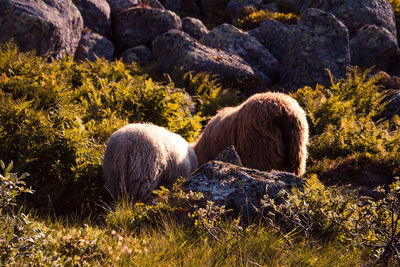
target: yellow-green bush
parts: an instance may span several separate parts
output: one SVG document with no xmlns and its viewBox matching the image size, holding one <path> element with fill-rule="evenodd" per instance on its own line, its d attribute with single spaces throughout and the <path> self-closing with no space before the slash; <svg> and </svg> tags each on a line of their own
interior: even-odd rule
<svg viewBox="0 0 400 267">
<path fill-rule="evenodd" d="M 28 197 L 27 205 L 46 210 L 51 207 L 57 211 L 66 212 L 95 206 L 102 194 L 101 171 L 102 158 L 106 141 L 110 135 L 124 124 L 136 122 L 150 122 L 167 128 L 172 131 L 180 134 L 189 141 L 194 141 L 201 127 L 201 117 L 192 109 L 194 105 L 183 90 L 172 89 L 171 85 L 154 82 L 134 65 L 125 65 L 119 61 L 110 63 L 100 59 L 95 63 L 90 62 L 76 63 L 70 58 L 49 62 L 45 59 L 26 53 L 20 53 L 13 43 L 0 46 L 0 97 L 2 104 L 0 111 L 0 158 L 7 162 L 14 160 L 16 169 L 25 171 L 31 174 L 27 181 L 36 191 L 35 195 Z"/>
<path fill-rule="evenodd" d="M 239 19 L 235 26 L 242 29 L 247 30 L 253 29 L 259 26 L 264 21 L 268 19 L 272 19 L 285 24 L 297 24 L 300 18 L 298 15 L 291 13 L 287 13 L 273 12 L 265 10 L 260 10 L 254 12 L 247 16 L 241 19 Z"/>
<path fill-rule="evenodd" d="M 347 78 L 335 83 L 328 87 L 317 86 L 316 88 L 305 87 L 292 94 L 306 111 L 310 127 L 311 143 L 309 148 L 310 156 L 309 166 L 315 167 L 325 159 L 334 160 L 338 158 L 353 155 L 362 154 L 367 157 L 381 160 L 391 164 L 392 169 L 400 163 L 400 151 L 397 144 L 400 140 L 400 132 L 396 123 L 399 119 L 393 118 L 394 125 L 389 126 L 389 121 L 376 121 L 384 106 L 383 100 L 385 95 L 377 84 L 379 77 L 370 75 L 368 70 L 363 73 L 357 69 L 352 69 L 349 73 Z"/>
</svg>

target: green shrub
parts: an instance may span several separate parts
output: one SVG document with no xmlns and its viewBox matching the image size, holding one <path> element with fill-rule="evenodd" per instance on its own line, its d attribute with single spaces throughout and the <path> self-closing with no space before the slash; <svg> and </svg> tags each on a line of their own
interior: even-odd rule
<svg viewBox="0 0 400 267">
<path fill-rule="evenodd" d="M 13 166 L 13 162 L 10 162 L 8 166 L 5 165 L 4 162 L 0 160 L 0 166 L 4 171 L 4 175 L 0 174 L 0 218 L 4 212 L 10 211 L 13 206 L 16 206 L 16 198 L 22 193 L 34 193 L 31 189 L 26 187 L 25 181 L 21 181 L 25 178 L 30 175 L 27 173 L 23 173 L 20 177 L 15 173 L 11 173 Z"/>
<path fill-rule="evenodd" d="M 387 121 L 377 120 L 384 107 L 383 99 L 385 95 L 377 84 L 380 76 L 371 76 L 368 70 L 363 73 L 354 67 L 349 73 L 347 78 L 336 83 L 332 82 L 331 86 L 326 88 L 321 86 L 315 88 L 305 87 L 292 94 L 307 113 L 310 130 L 310 144 L 309 148 L 310 156 L 309 166 L 315 166 L 327 159 L 332 160 L 343 158 L 353 155 L 360 155 L 387 163 L 394 170 L 400 162 L 400 156 L 398 145 L 400 134 L 397 124 L 398 118 L 393 119 L 395 125 L 391 127 Z"/>
<path fill-rule="evenodd" d="M 167 128 L 173 132 L 180 134 L 190 142 L 194 141 L 201 127 L 202 118 L 193 110 L 193 103 L 183 90 L 175 90 L 171 85 L 154 82 L 143 73 L 134 65 L 125 65 L 119 61 L 110 63 L 104 60 L 78 63 L 68 58 L 47 63 L 45 59 L 26 53 L 20 53 L 14 44 L 6 44 L 0 46 L 0 97 L 3 103 L 0 114 L 0 158 L 9 161 L 14 160 L 16 169 L 26 171 L 32 175 L 26 181 L 37 193 L 27 198 L 27 205 L 44 210 L 52 209 L 58 212 L 69 212 L 84 209 L 90 210 L 96 208 L 96 202 L 104 200 L 106 193 L 102 186 L 102 177 L 101 164 L 106 142 L 112 133 L 127 123 L 150 122 Z"/>
<path fill-rule="evenodd" d="M 291 13 L 287 13 L 273 12 L 265 10 L 260 10 L 254 12 L 243 18 L 238 20 L 235 25 L 237 27 L 246 30 L 250 30 L 255 28 L 261 25 L 262 22 L 268 19 L 272 19 L 285 24 L 297 24 L 300 18 L 298 15 Z"/>
<path fill-rule="evenodd" d="M 334 187 L 326 188 L 317 183 L 307 188 L 302 192 L 296 190 L 291 194 L 286 194 L 286 200 L 280 204 L 276 204 L 267 196 L 263 202 L 264 206 L 273 207 L 274 211 L 271 222 L 279 222 L 275 229 L 284 229 L 281 233 L 291 239 L 304 236 L 310 240 L 320 240 L 324 242 L 336 242 L 342 246 L 346 246 L 350 249 L 362 249 L 367 262 L 378 262 L 385 265 L 391 262 L 400 261 L 400 254 L 398 250 L 400 243 L 400 184 L 398 180 L 386 189 L 377 188 L 384 196 L 381 200 L 373 200 L 357 197 L 357 192 L 353 190 L 351 194 L 344 194 L 342 190 Z"/>
</svg>

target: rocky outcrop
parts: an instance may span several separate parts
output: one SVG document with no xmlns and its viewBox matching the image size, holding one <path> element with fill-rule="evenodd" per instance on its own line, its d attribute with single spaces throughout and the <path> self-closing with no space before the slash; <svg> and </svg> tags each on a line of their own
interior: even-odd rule
<svg viewBox="0 0 400 267">
<path fill-rule="evenodd" d="M 73 2 L 80 12 L 83 18 L 84 22 L 84 26 L 101 35 L 106 36 L 110 36 L 111 32 L 111 18 L 110 7 L 106 0 L 73 0 Z"/>
<path fill-rule="evenodd" d="M 75 54 L 75 60 L 79 61 L 87 59 L 91 61 L 95 61 L 99 58 L 104 58 L 110 61 L 113 59 L 114 47 L 111 41 L 105 37 L 89 30 L 85 29 L 82 33 L 82 36 Z"/>
<path fill-rule="evenodd" d="M 400 51 L 396 39 L 386 28 L 373 25 L 369 25 L 360 30 L 355 37 L 350 40 L 351 64 L 364 68 L 374 66 L 381 70 L 388 70 L 388 69 L 400 55 Z"/>
<path fill-rule="evenodd" d="M 234 26 L 229 24 L 222 24 L 214 29 L 200 40 L 200 42 L 207 46 L 220 49 L 237 55 L 269 77 L 273 79 L 278 72 L 279 68 L 279 62 L 257 39 L 247 33 L 240 30 Z"/>
<path fill-rule="evenodd" d="M 252 12 L 256 11 L 263 1 L 261 0 L 239 0 L 241 1 L 235 0 L 230 0 L 227 5 L 225 9 L 225 13 L 231 18 L 234 19 L 241 18 L 251 13 Z"/>
<path fill-rule="evenodd" d="M 50 54 L 56 58 L 64 56 L 66 53 L 73 55 L 79 43 L 83 26 L 83 19 L 78 9 L 68 0 L 28 0 L 24 1 L 16 0 L 2 0 L 0 3 L 0 42 L 7 42 L 12 38 L 19 47 L 21 51 L 28 51 L 35 50 L 38 55 Z"/>
<path fill-rule="evenodd" d="M 290 193 L 292 188 L 303 189 L 306 183 L 305 180 L 298 177 L 292 174 L 283 172 L 264 172 L 253 169 L 244 168 L 230 163 L 219 161 L 211 161 L 203 165 L 188 177 L 183 186 L 185 191 L 201 192 L 207 200 L 214 202 L 217 206 L 225 206 L 225 210 L 232 210 L 231 215 L 236 216 L 241 215 L 241 218 L 244 223 L 260 214 L 256 211 L 261 209 L 261 205 L 260 201 L 267 195 L 277 203 L 282 202 L 282 192 Z"/>
<path fill-rule="evenodd" d="M 280 62 L 282 60 L 287 51 L 288 46 L 289 42 L 293 37 L 294 32 L 293 28 L 292 28 L 274 20 L 265 20 L 259 27 L 249 32 L 249 34 L 257 38 L 259 42 L 265 46 Z"/>
<path fill-rule="evenodd" d="M 128 8 L 135 7 L 139 6 L 141 2 L 140 0 L 107 0 L 108 3 L 110 7 L 112 17 L 116 15 L 123 10 Z"/>
<path fill-rule="evenodd" d="M 269 78 L 255 70 L 245 61 L 241 58 L 235 55 L 227 53 L 221 50 L 211 48 L 201 44 L 189 35 L 179 30 L 171 30 L 159 36 L 152 42 L 152 50 L 157 61 L 161 69 L 167 72 L 173 71 L 176 68 L 181 68 L 185 72 L 191 71 L 200 72 L 208 72 L 219 75 L 223 79 L 232 79 L 241 78 L 255 80 L 262 78 L 265 83 L 270 83 Z"/>
<path fill-rule="evenodd" d="M 140 45 L 135 47 L 131 48 L 128 49 L 121 54 L 122 59 L 123 57 L 123 62 L 126 63 L 131 64 L 129 63 L 135 62 L 143 66 L 153 60 L 153 56 L 152 52 L 147 46 L 143 45 Z"/>
<path fill-rule="evenodd" d="M 201 10 L 197 3 L 196 2 L 192 0 L 164 0 L 162 2 L 165 8 L 167 9 L 175 12 L 182 11 L 186 14 L 189 14 L 199 16 L 201 15 Z"/>
<path fill-rule="evenodd" d="M 190 17 L 186 17 L 182 19 L 182 31 L 184 31 L 197 40 L 199 40 L 204 36 L 210 32 L 202 22 L 201 20 L 194 18 Z"/>
<path fill-rule="evenodd" d="M 330 85 L 330 78 L 326 69 L 330 70 L 334 78 L 343 78 L 346 74 L 346 68 L 350 62 L 349 38 L 346 26 L 333 15 L 318 9 L 308 9 L 302 14 L 301 19 L 294 32 L 293 38 L 290 42 L 286 53 L 282 61 L 280 69 L 280 85 L 288 89 L 294 90 L 307 85 L 314 86 L 317 84 L 326 85 Z"/>
<path fill-rule="evenodd" d="M 116 16 L 114 24 L 114 32 L 115 46 L 121 51 L 128 49 L 128 48 L 143 44 L 148 44 L 157 36 L 171 29 L 181 29 L 182 24 L 180 19 L 174 12 L 166 10 L 142 7 L 125 9 Z"/>
<path fill-rule="evenodd" d="M 203 13 L 206 17 L 218 14 L 218 12 L 225 9 L 227 4 L 229 0 L 200 0 Z"/>
<path fill-rule="evenodd" d="M 293 2 L 299 3 L 304 2 L 304 5 L 300 8 L 304 10 L 307 8 L 317 8 L 332 13 L 344 23 L 348 28 L 350 37 L 353 37 L 359 29 L 366 25 L 375 25 L 384 27 L 392 33 L 396 38 L 396 29 L 394 12 L 389 0 L 322 0 L 324 1 L 316 0 L 298 0 Z"/>
</svg>

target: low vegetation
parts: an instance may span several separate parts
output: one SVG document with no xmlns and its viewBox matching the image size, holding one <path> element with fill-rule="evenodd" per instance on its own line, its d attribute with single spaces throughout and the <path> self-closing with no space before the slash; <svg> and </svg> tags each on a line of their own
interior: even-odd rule
<svg viewBox="0 0 400 267">
<path fill-rule="evenodd" d="M 69 58 L 50 62 L 28 53 L 20 53 L 14 45 L 8 44 L 0 47 L 0 96 L 3 105 L 0 111 L 0 208 L 0 265 L 136 265 L 202 265 L 211 266 L 234 265 L 268 266 L 285 265 L 366 265 L 371 264 L 396 265 L 400 260 L 400 185 L 397 179 L 400 156 L 398 146 L 400 134 L 398 115 L 387 121 L 379 115 L 384 108 L 385 93 L 378 84 L 380 76 L 352 69 L 346 79 L 336 81 L 329 87 L 303 88 L 292 95 L 307 112 L 310 128 L 310 156 L 306 178 L 309 185 L 303 192 L 293 191 L 281 205 L 264 198 L 263 205 L 274 208 L 271 213 L 263 214 L 246 227 L 240 223 L 240 219 L 229 217 L 225 209 L 205 200 L 201 194 L 181 192 L 179 181 L 171 190 L 160 188 L 150 202 L 133 204 L 127 200 L 113 201 L 101 182 L 101 164 L 106 142 L 111 133 L 125 124 L 135 122 L 153 122 L 181 135 L 189 141 L 193 141 L 205 123 L 220 107 L 239 103 L 243 98 L 205 74 L 193 74 L 150 77 L 157 70 L 144 70 L 135 65 L 125 65 L 119 61 L 109 63 L 105 61 L 75 63 Z M 374 178 L 390 177 L 379 187 L 365 187 L 365 182 L 371 178 L 365 170 L 374 170 Z"/>
<path fill-rule="evenodd" d="M 286 13 L 274 12 L 266 10 L 259 10 L 253 12 L 245 17 L 238 20 L 235 25 L 239 28 L 246 30 L 250 30 L 260 26 L 263 21 L 270 19 L 289 25 L 293 24 L 297 24 L 300 18 L 300 16 L 292 13 Z"/>
</svg>

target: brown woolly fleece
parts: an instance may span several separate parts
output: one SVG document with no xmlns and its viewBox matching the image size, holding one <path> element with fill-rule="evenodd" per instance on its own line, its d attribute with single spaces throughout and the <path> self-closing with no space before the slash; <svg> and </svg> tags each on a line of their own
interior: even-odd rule
<svg viewBox="0 0 400 267">
<path fill-rule="evenodd" d="M 203 132 L 193 145 L 200 164 L 204 163 L 215 158 L 223 150 L 230 145 L 234 145 L 241 159 L 244 166 L 264 171 L 277 170 L 290 172 L 300 176 L 304 174 L 305 170 L 307 155 L 307 148 L 309 131 L 305 112 L 299 105 L 296 100 L 285 94 L 280 93 L 266 92 L 268 93 L 255 94 L 240 105 L 236 107 L 230 107 L 220 110 L 209 122 Z"/>
<path fill-rule="evenodd" d="M 196 155 L 194 151 L 191 147 L 180 135 L 173 133 L 162 127 L 150 124 L 129 124 L 114 132 L 108 141 L 103 163 L 103 169 L 105 185 L 116 199 L 122 193 L 128 193 L 133 201 L 144 200 L 150 197 L 153 191 L 160 185 L 169 186 L 173 184 L 178 178 L 188 176 L 192 171 L 198 167 L 198 163 Z"/>
</svg>

